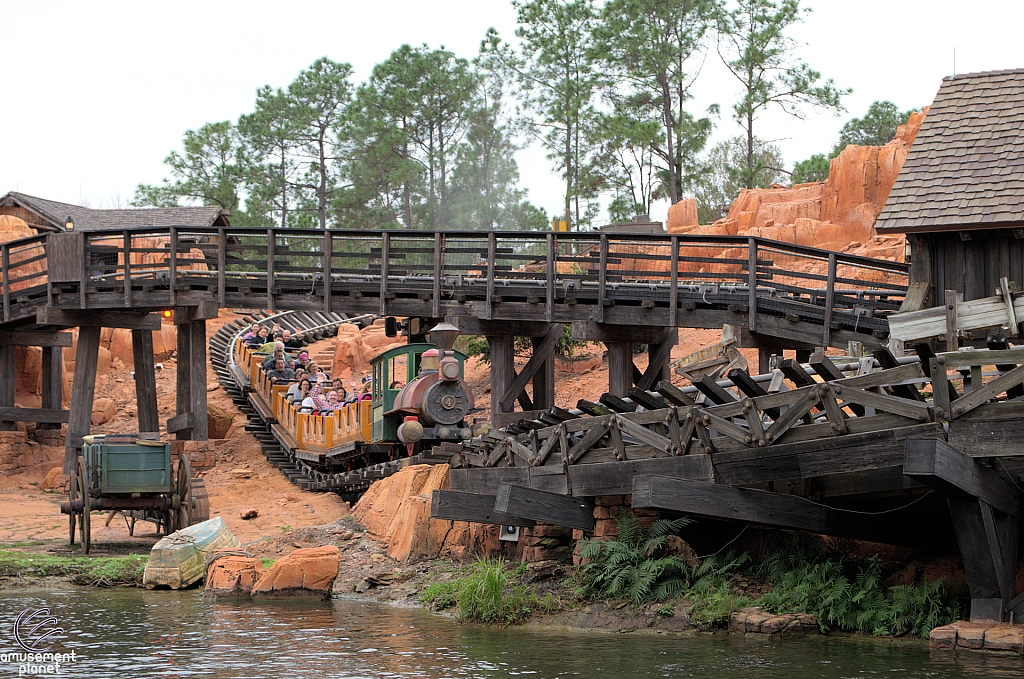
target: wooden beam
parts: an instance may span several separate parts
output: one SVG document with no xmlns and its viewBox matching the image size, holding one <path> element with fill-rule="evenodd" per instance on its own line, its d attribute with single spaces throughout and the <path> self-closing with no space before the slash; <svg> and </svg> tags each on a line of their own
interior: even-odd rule
<svg viewBox="0 0 1024 679">
<path fill-rule="evenodd" d="M 632 479 L 638 475 L 651 474 L 698 481 L 713 481 L 714 474 L 710 455 L 683 455 L 678 456 L 596 464 L 584 464 L 570 465 L 568 469 L 569 483 L 574 495 L 583 497 L 628 494 L 632 492 Z"/>
<path fill-rule="evenodd" d="M 749 332 L 756 332 L 758 328 L 757 295 L 757 239 L 751 236 L 748 240 L 748 326 Z"/>
<path fill-rule="evenodd" d="M 218 303 L 214 300 L 202 301 L 195 305 L 174 307 L 173 312 L 173 318 L 175 325 L 198 320 L 214 319 L 219 317 L 219 308 Z"/>
<path fill-rule="evenodd" d="M 623 398 L 633 386 L 633 372 L 634 366 L 632 358 L 632 342 L 606 342 L 608 353 L 609 383 L 609 393 Z"/>
<path fill-rule="evenodd" d="M 168 434 L 176 434 L 184 432 L 191 432 L 194 426 L 195 418 L 191 412 L 185 412 L 177 415 L 167 420 L 166 430 Z"/>
<path fill-rule="evenodd" d="M 2 413 L 15 410 L 15 382 L 16 368 L 15 345 L 0 345 L 0 385 L 0 430 L 12 431 L 16 429 L 16 419 L 4 417 Z"/>
<path fill-rule="evenodd" d="M 455 317 L 454 323 L 459 329 L 461 334 L 469 334 L 489 336 L 493 335 L 508 334 L 517 337 L 544 337 L 550 329 L 550 324 L 524 320 L 498 320 L 492 321 L 474 316 L 464 315 Z"/>
<path fill-rule="evenodd" d="M 43 346 L 42 351 L 41 384 L 41 404 L 43 408 L 57 410 L 62 409 L 63 405 L 63 348 L 53 346 Z M 60 429 L 59 423 L 40 423 L 40 429 Z"/>
<path fill-rule="evenodd" d="M 98 353 L 101 327 L 97 326 L 82 326 L 79 331 L 73 379 L 64 464 L 64 473 L 69 475 L 76 464 L 78 441 L 90 432 L 95 383 L 98 361 Z"/>
<path fill-rule="evenodd" d="M 495 511 L 504 514 L 509 514 L 553 525 L 569 527 L 589 531 L 593 530 L 596 522 L 593 513 L 593 504 L 587 499 L 554 493 L 503 483 L 499 487 L 494 506 Z"/>
<path fill-rule="evenodd" d="M 502 392 L 500 403 L 503 412 L 510 412 L 514 407 L 515 402 L 533 377 L 544 365 L 548 360 L 553 358 L 554 347 L 563 334 L 563 328 L 561 324 L 552 324 L 540 345 L 534 347 L 533 354 L 521 371 Z"/>
<path fill-rule="evenodd" d="M 947 352 L 954 352 L 959 349 L 958 326 L 958 307 L 957 292 L 954 290 L 947 290 L 944 292 L 945 314 L 946 340 L 946 348 Z"/>
<path fill-rule="evenodd" d="M 21 422 L 50 423 L 67 423 L 69 420 L 69 415 L 70 411 L 60 409 L 38 408 L 0 407 L 0 421 Z"/>
<path fill-rule="evenodd" d="M 434 490 L 432 494 L 431 511 L 430 518 L 461 521 L 509 526 L 531 527 L 536 525 L 536 521 L 494 511 L 496 495 L 472 493 L 446 490 Z"/>
<path fill-rule="evenodd" d="M 140 431 L 159 431 L 155 376 L 155 365 L 152 330 L 131 330 L 132 339 L 134 370 L 137 405 L 138 426 Z"/>
<path fill-rule="evenodd" d="M 655 343 L 649 343 L 649 363 L 641 378 L 637 382 L 637 387 L 642 390 L 649 390 L 655 382 L 664 379 L 669 379 L 669 361 L 672 349 L 678 342 L 678 329 L 673 327 L 665 330 L 659 342 Z"/>
<path fill-rule="evenodd" d="M 555 369 L 556 343 L 551 345 L 544 356 L 542 366 L 533 374 L 532 381 L 533 406 L 535 410 L 546 410 L 555 406 Z M 544 350 L 545 338 L 531 337 L 533 356 Z M 560 323 L 556 326 L 560 328 L 559 338 L 564 331 Z"/>
<path fill-rule="evenodd" d="M 192 357 L 190 323 L 176 324 L 176 387 L 175 391 L 176 399 L 176 417 L 172 421 L 191 412 L 191 371 L 190 364 Z M 178 440 L 187 440 L 191 438 L 191 424 L 187 427 L 179 426 L 172 430 L 168 425 L 168 433 L 175 433 Z"/>
<path fill-rule="evenodd" d="M 1021 508 L 1019 491 L 1008 481 L 995 472 L 940 440 L 933 439 L 925 440 L 906 440 L 905 449 L 904 474 L 947 495 L 980 499 L 998 510 L 1015 517 L 1020 517 Z"/>
<path fill-rule="evenodd" d="M 666 328 L 657 326 L 643 325 L 629 325 L 601 324 L 589 321 L 573 321 L 572 326 L 572 335 L 574 340 L 581 341 L 608 342 L 631 342 L 641 344 L 656 344 L 662 342 L 666 336 Z"/>
<path fill-rule="evenodd" d="M 101 327 L 135 329 L 159 330 L 161 322 L 160 317 L 154 314 L 122 311 L 113 311 L 65 309 L 42 306 L 36 309 L 36 321 L 37 325 L 72 327 Z"/>
<path fill-rule="evenodd" d="M 209 362 L 205 320 L 195 320 L 190 323 L 191 342 L 190 379 L 191 389 L 189 410 L 195 417 L 192 429 L 192 440 L 208 440 L 207 367 Z"/>
<path fill-rule="evenodd" d="M 1013 599 L 1019 525 L 1019 518 L 1006 514 L 993 512 L 991 506 L 977 498 L 950 497 L 948 501 L 952 520 L 966 575 L 971 597 L 970 617 L 972 621 L 1003 621 L 1008 603 Z"/>
<path fill-rule="evenodd" d="M 70 347 L 74 344 L 72 334 L 65 332 L 19 331 L 0 331 L 0 345 L 52 347 Z"/>
</svg>

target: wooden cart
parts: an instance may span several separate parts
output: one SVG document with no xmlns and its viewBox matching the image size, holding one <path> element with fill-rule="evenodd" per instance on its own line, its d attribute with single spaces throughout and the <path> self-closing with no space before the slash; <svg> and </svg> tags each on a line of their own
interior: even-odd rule
<svg viewBox="0 0 1024 679">
<path fill-rule="evenodd" d="M 165 535 L 209 518 L 208 498 L 204 481 L 192 477 L 187 456 L 181 456 L 175 472 L 172 468 L 169 443 L 140 439 L 134 434 L 89 437 L 93 441 L 84 445 L 71 474 L 68 501 L 61 504 L 61 512 L 69 515 L 69 543 L 74 545 L 76 525 L 86 554 L 90 549 L 90 517 L 93 510 L 121 512 L 125 517 L 131 535 L 138 520 L 150 521 Z"/>
</svg>

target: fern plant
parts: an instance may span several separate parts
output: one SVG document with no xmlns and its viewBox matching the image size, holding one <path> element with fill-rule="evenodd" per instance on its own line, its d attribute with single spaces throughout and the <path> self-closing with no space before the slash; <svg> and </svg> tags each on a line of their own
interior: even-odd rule
<svg viewBox="0 0 1024 679">
<path fill-rule="evenodd" d="M 581 595 L 625 599 L 637 606 L 650 601 L 662 601 L 685 590 L 692 580 L 688 563 L 678 555 L 664 553 L 667 536 L 674 535 L 693 521 L 686 517 L 670 520 L 657 520 L 648 528 L 644 528 L 633 512 L 622 512 L 615 517 L 619 540 L 590 539 L 582 543 L 580 554 L 583 564 L 578 571 L 582 582 Z"/>
</svg>

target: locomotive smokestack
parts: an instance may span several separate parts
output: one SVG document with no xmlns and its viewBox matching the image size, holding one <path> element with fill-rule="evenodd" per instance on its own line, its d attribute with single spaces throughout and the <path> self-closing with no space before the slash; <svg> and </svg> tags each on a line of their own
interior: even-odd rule
<svg viewBox="0 0 1024 679">
<path fill-rule="evenodd" d="M 458 328 L 451 324 L 444 322 L 436 326 L 428 332 L 428 337 L 431 343 L 435 344 L 441 352 L 448 352 L 453 350 L 455 343 L 460 332 Z"/>
</svg>

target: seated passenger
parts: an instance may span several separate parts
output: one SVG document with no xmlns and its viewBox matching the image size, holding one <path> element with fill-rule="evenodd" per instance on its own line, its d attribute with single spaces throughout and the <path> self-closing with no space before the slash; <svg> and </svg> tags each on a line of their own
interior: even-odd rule
<svg viewBox="0 0 1024 679">
<path fill-rule="evenodd" d="M 291 385 L 290 386 L 287 393 L 287 397 L 291 400 L 295 400 L 295 398 L 299 392 L 301 382 L 305 377 L 306 379 L 308 374 L 304 369 L 295 370 L 295 376 L 296 382 Z"/>
<path fill-rule="evenodd" d="M 301 368 L 306 369 L 310 361 L 309 355 L 307 351 L 303 351 L 298 354 L 296 361 L 296 365 Z M 286 348 L 287 350 L 287 343 Z"/>
<path fill-rule="evenodd" d="M 332 388 L 328 393 L 326 407 L 322 409 L 326 412 L 331 412 L 342 409 L 345 404 L 339 399 L 339 395 L 337 391 Z"/>
<path fill-rule="evenodd" d="M 302 378 L 295 384 L 296 391 L 291 401 L 295 404 L 300 404 L 311 396 L 312 386 L 307 376 Z"/>
<path fill-rule="evenodd" d="M 271 382 L 275 384 L 281 384 L 295 379 L 295 372 L 286 366 L 283 358 L 276 358 L 274 365 L 274 369 L 268 372 L 267 374 Z"/>
<path fill-rule="evenodd" d="M 328 376 L 322 372 L 316 362 L 310 361 L 306 368 L 309 373 L 310 380 L 319 386 L 324 381 L 328 380 Z"/>
<path fill-rule="evenodd" d="M 299 333 L 293 335 L 290 330 L 284 329 L 282 332 L 282 340 L 286 347 L 286 349 L 295 350 L 301 349 L 303 345 L 303 341 Z"/>
<path fill-rule="evenodd" d="M 263 360 L 262 367 L 265 372 L 268 372 L 273 369 L 278 359 L 285 361 L 287 366 L 287 358 L 284 353 L 283 349 L 276 349 L 272 355 Z"/>
<path fill-rule="evenodd" d="M 260 327 L 258 323 L 253 323 L 251 326 L 249 331 L 243 336 L 242 340 L 247 343 L 254 338 L 258 337 Z"/>
<path fill-rule="evenodd" d="M 269 330 L 264 325 L 263 327 L 259 327 L 255 334 L 246 341 L 247 346 L 251 349 L 258 350 L 266 344 L 269 334 Z"/>
</svg>

